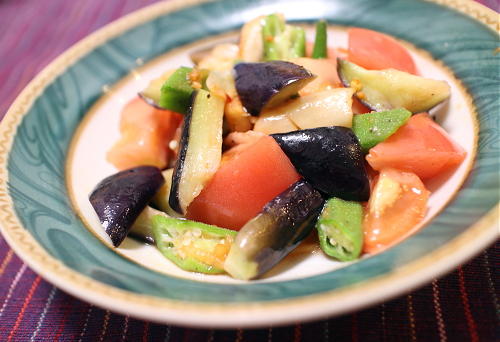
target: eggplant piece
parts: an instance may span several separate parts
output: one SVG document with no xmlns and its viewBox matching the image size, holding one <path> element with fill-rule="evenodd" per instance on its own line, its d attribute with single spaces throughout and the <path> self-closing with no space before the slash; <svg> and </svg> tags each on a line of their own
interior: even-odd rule
<svg viewBox="0 0 500 342">
<path fill-rule="evenodd" d="M 398 108 L 404 108 L 415 114 L 427 111 L 450 97 L 450 88 L 447 82 L 420 77 L 408 73 L 393 69 L 377 70 L 367 70 L 355 64 L 342 59 L 337 59 L 338 63 L 337 70 L 342 83 L 347 87 L 352 87 L 356 89 L 356 97 L 366 106 L 375 111 L 383 111 Z"/>
<path fill-rule="evenodd" d="M 238 233 L 230 249 L 223 267 L 234 278 L 246 280 L 257 278 L 275 265 L 294 249 L 305 239 L 312 229 L 323 204 L 322 195 L 304 180 L 299 180 L 282 193 L 266 204 L 261 212 L 254 218 L 245 224 Z"/>
<path fill-rule="evenodd" d="M 156 208 L 164 212 L 169 216 L 174 217 L 183 217 L 170 207 L 169 200 L 172 184 L 173 173 L 174 169 L 170 168 L 161 172 L 165 180 L 165 182 L 156 194 L 151 201 L 151 204 Z"/>
<path fill-rule="evenodd" d="M 188 206 L 199 193 L 217 170 L 220 163 L 222 151 L 222 131 L 225 100 L 205 90 L 194 91 L 189 110 L 184 119 L 182 133 L 179 145 L 179 154 L 174 167 L 169 202 L 171 208 L 181 214 L 185 214 Z"/>
<path fill-rule="evenodd" d="M 283 105 L 266 112 L 264 114 L 273 113 L 279 113 L 286 116 L 300 129 L 304 129 L 329 126 L 336 126 L 351 127 L 353 119 L 352 106 L 352 97 L 355 91 L 351 88 L 333 88 L 302 96 L 296 99 L 289 101 Z"/>
<path fill-rule="evenodd" d="M 345 200 L 360 201 L 366 201 L 369 197 L 369 184 L 362 151 L 358 140 L 350 128 L 334 126 L 332 127 L 322 127 L 296 131 L 288 133 L 271 135 L 277 142 L 300 174 L 315 188 L 329 197 L 338 197 Z"/>
<path fill-rule="evenodd" d="M 99 183 L 89 196 L 89 200 L 94 209 L 97 214 L 102 225 L 115 247 L 119 246 L 125 238 L 135 221 L 159 189 L 164 184 L 164 179 L 159 169 L 153 166 L 140 166 L 119 172 L 106 178 Z"/>
<path fill-rule="evenodd" d="M 235 83 L 236 89 L 243 105 L 250 114 L 257 116 L 264 109 L 276 106 L 296 95 L 298 91 L 311 81 L 316 77 L 304 68 L 293 63 L 282 61 L 273 61 L 262 63 L 239 63 L 234 68 L 236 74 Z"/>
<path fill-rule="evenodd" d="M 147 205 L 146 207 L 135 221 L 129 231 L 128 236 L 135 239 L 148 244 L 154 244 L 155 241 L 153 235 L 153 228 L 152 217 L 159 215 L 165 217 L 170 217 L 162 211 L 153 208 Z"/>
</svg>

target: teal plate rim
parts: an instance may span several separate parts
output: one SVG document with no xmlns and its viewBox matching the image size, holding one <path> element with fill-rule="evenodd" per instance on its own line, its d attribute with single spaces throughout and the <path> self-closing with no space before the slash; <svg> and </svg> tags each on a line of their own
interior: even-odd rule
<svg viewBox="0 0 500 342">
<path fill-rule="evenodd" d="M 38 273 L 69 293 L 100 306 L 150 320 L 188 325 L 226 327 L 278 324 L 336 314 L 383 300 L 419 285 L 459 264 L 480 251 L 500 236 L 494 225 L 498 217 L 498 117 L 500 101 L 497 95 L 498 79 L 493 78 L 500 59 L 493 53 L 499 44 L 494 13 L 473 2 L 440 1 L 472 16 L 475 20 L 454 10 L 432 2 L 407 0 L 381 1 L 358 0 L 349 2 L 316 0 L 308 3 L 309 12 L 305 16 L 298 1 L 266 1 L 228 0 L 209 2 L 195 0 L 160 3 L 135 12 L 105 27 L 76 44 L 47 67 L 20 94 L 0 125 L 0 213 L 2 233 L 15 252 Z M 233 30 L 258 13 L 275 11 L 278 7 L 289 19 L 310 22 L 321 17 L 335 24 L 361 26 L 389 33 L 426 50 L 452 70 L 471 95 L 478 116 L 479 136 L 475 166 L 457 196 L 425 229 L 388 251 L 336 271 L 301 279 L 271 283 L 225 284 L 206 283 L 172 277 L 146 269 L 114 253 L 90 234 L 72 210 L 65 183 L 65 158 L 72 135 L 83 116 L 101 95 L 103 86 L 116 83 L 135 67 L 137 57 L 147 61 L 169 50 L 203 38 Z M 436 25 L 424 25 L 431 19 Z"/>
</svg>

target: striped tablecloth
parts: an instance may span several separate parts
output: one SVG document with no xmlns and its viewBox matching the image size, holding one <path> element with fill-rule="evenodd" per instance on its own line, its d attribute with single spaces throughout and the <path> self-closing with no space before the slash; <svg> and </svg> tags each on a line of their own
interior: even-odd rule
<svg viewBox="0 0 500 342">
<path fill-rule="evenodd" d="M 500 242 L 496 244 L 473 260 L 419 290 L 375 307 L 332 319 L 283 327 L 252 330 L 222 330 L 192 329 L 156 324 L 112 313 L 81 301 L 56 288 L 32 271 L 20 260 L 0 236 L 0 341 L 137 341 L 321 341 L 493 341 L 500 336 L 500 310 L 499 303 L 500 273 L 498 269 L 500 258 Z M 59 0 L 0 0 L 0 120 L 16 96 L 33 77 L 55 57 L 74 43 L 105 24 L 134 10 L 157 1 L 153 0 L 93 0 L 81 1 Z M 491 7 L 498 6 L 498 0 L 480 1 Z"/>
</svg>

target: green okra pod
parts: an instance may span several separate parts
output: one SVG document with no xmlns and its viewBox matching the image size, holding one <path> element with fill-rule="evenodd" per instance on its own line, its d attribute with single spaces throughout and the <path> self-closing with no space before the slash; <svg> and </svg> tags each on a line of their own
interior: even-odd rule
<svg viewBox="0 0 500 342">
<path fill-rule="evenodd" d="M 158 248 L 163 255 L 182 269 L 188 271 L 212 274 L 223 273 L 223 266 L 226 257 L 237 233 L 236 231 L 226 229 L 193 221 L 168 217 L 160 215 L 156 215 L 152 219 L 153 234 L 155 242 Z"/>
<path fill-rule="evenodd" d="M 321 214 L 316 224 L 321 249 L 328 255 L 341 261 L 351 261 L 357 259 L 361 253 L 363 241 L 363 232 L 362 228 L 363 210 L 362 205 L 357 202 L 347 201 L 337 198 L 331 198 L 326 202 Z"/>
<path fill-rule="evenodd" d="M 264 58 L 267 60 L 277 60 L 282 59 L 282 52 L 280 48 L 279 39 L 285 29 L 285 24 L 283 20 L 277 14 L 272 14 L 267 16 L 264 20 L 262 28 L 263 41 L 264 47 Z"/>
<path fill-rule="evenodd" d="M 357 137 L 362 148 L 363 152 L 367 153 L 369 149 L 386 139 L 397 131 L 399 127 L 406 123 L 411 116 L 411 112 L 403 108 L 386 111 L 368 113 L 360 115 L 354 115 L 352 130 Z"/>
<path fill-rule="evenodd" d="M 306 43 L 305 31 L 303 28 L 291 25 L 287 25 L 283 17 L 276 14 L 271 14 L 264 18 L 262 29 L 262 34 L 264 50 L 264 59 L 269 61 L 272 60 L 286 60 L 291 58 L 304 57 L 305 55 Z"/>
<path fill-rule="evenodd" d="M 304 28 L 292 26 L 291 29 L 291 46 L 289 56 L 289 58 L 295 58 L 304 57 L 306 52 L 306 36 Z"/>
<path fill-rule="evenodd" d="M 321 20 L 316 23 L 315 41 L 312 54 L 312 58 L 319 59 L 326 58 L 328 57 L 327 42 L 327 24 L 325 20 Z"/>
</svg>

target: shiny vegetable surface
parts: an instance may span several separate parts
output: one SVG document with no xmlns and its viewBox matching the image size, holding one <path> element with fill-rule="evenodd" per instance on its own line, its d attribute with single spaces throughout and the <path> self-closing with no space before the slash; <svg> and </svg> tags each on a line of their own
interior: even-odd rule
<svg viewBox="0 0 500 342">
<path fill-rule="evenodd" d="M 335 258 L 340 261 L 351 261 L 356 259 L 361 255 L 363 240 L 363 229 L 362 225 L 363 217 L 363 209 L 361 204 L 357 202 L 347 201 L 337 198 L 331 198 L 326 203 L 316 223 L 316 227 L 321 248 L 328 256 Z"/>
<path fill-rule="evenodd" d="M 284 60 L 292 58 L 301 57 L 305 56 L 305 46 L 306 40 L 304 29 L 293 25 L 287 25 L 283 16 L 276 14 L 271 14 L 263 19 L 262 28 L 262 35 L 264 50 L 264 60 Z"/>
<path fill-rule="evenodd" d="M 346 200 L 365 201 L 369 198 L 369 184 L 364 164 L 363 154 L 358 141 L 352 130 L 348 128 L 335 126 L 336 127 L 324 127 L 302 130 L 280 134 L 271 135 L 277 142 L 301 175 L 315 188 L 329 197 L 338 197 Z"/>
<path fill-rule="evenodd" d="M 156 108 L 145 102 L 140 97 L 136 97 L 127 103 L 122 111 L 120 121 L 120 138 L 106 154 L 106 159 L 118 169 L 122 170 L 143 165 L 149 165 L 161 168 L 166 167 L 171 157 L 172 153 L 167 144 L 173 137 L 177 128 L 182 120 L 182 115 L 168 110 L 160 109 Z"/>
<path fill-rule="evenodd" d="M 318 59 L 323 58 L 328 58 L 327 35 L 327 24 L 325 20 L 321 20 L 316 23 L 316 29 L 314 45 L 313 47 L 312 58 Z"/>
<path fill-rule="evenodd" d="M 214 95 L 207 91 L 201 89 L 193 93 L 191 108 L 185 117 L 180 143 L 179 155 L 175 164 L 172 179 L 172 185 L 169 198 L 170 207 L 181 214 L 185 214 L 188 206 L 213 176 L 220 164 L 222 148 L 222 126 L 224 106 L 224 99 Z"/>
<path fill-rule="evenodd" d="M 436 123 L 432 120 L 428 114 L 422 113 L 413 116 L 395 133 L 383 142 L 370 149 L 366 158 L 371 167 L 379 171 L 385 168 L 395 168 L 404 171 L 413 172 L 422 179 L 429 179 L 443 172 L 451 170 L 455 168 L 464 160 L 466 153 L 459 145 L 455 143 L 447 133 Z"/>
<path fill-rule="evenodd" d="M 399 127 L 406 123 L 411 116 L 411 112 L 404 109 L 395 109 L 395 110 L 379 112 L 374 112 L 361 115 L 355 115 L 353 118 L 353 124 L 352 128 L 354 133 L 357 137 L 364 152 L 368 152 L 368 150 L 386 139 L 397 131 Z"/>
<path fill-rule="evenodd" d="M 187 271 L 214 274 L 223 273 L 223 265 L 236 233 L 235 231 L 225 229 L 188 220 L 167 217 L 160 215 L 152 217 L 153 233 L 156 245 L 164 256 L 181 268 Z"/>
<path fill-rule="evenodd" d="M 264 136 L 244 147 L 235 151 L 229 150 L 225 155 L 220 167 L 198 197 L 196 197 L 188 208 L 187 218 L 226 228 L 238 230 L 249 220 L 256 216 L 262 209 L 264 205 L 301 178 L 290 161 L 277 144 L 270 136 Z"/>
<path fill-rule="evenodd" d="M 416 66 L 409 52 L 398 42 L 393 38 L 382 33 L 363 28 L 348 28 L 348 60 L 364 68 L 371 70 L 381 70 L 391 68 L 413 74 L 417 74 Z"/>
<path fill-rule="evenodd" d="M 159 101 L 159 106 L 179 113 L 186 114 L 189 108 L 191 96 L 194 90 L 189 79 L 189 75 L 193 69 L 189 67 L 179 67 L 165 82 L 161 88 L 161 93 Z"/>
<path fill-rule="evenodd" d="M 242 103 L 249 113 L 253 115 L 259 115 L 264 108 L 270 108 L 278 105 L 296 94 L 300 89 L 313 80 L 315 76 L 301 66 L 285 61 L 273 61 L 262 63 L 239 63 L 234 68 L 236 75 L 235 81 L 236 89 Z"/>
<path fill-rule="evenodd" d="M 128 236 L 137 240 L 142 241 L 149 244 L 154 244 L 154 240 L 152 228 L 152 217 L 158 215 L 168 216 L 162 211 L 155 209 L 148 205 L 141 213 L 135 221 L 129 231 Z"/>
<path fill-rule="evenodd" d="M 135 221 L 164 182 L 163 176 L 158 168 L 151 166 L 141 166 L 119 172 L 104 179 L 99 183 L 89 196 L 89 200 L 95 211 L 102 225 L 115 247 L 119 246 L 125 238 Z"/>
<path fill-rule="evenodd" d="M 387 248 L 402 240 L 417 230 L 427 211 L 427 203 L 430 193 L 419 178 L 415 174 L 388 168 L 382 170 L 376 182 L 369 201 L 363 223 L 364 237 L 363 252 L 372 253 L 378 252 Z"/>
<path fill-rule="evenodd" d="M 338 72 L 343 84 L 347 87 L 352 87 L 356 89 L 356 97 L 365 105 L 376 111 L 381 111 L 399 108 L 404 108 L 413 113 L 418 113 L 427 111 L 450 97 L 450 87 L 446 82 L 417 76 L 394 69 L 374 70 L 367 70 L 353 63 L 342 59 L 338 59 Z"/>
<path fill-rule="evenodd" d="M 224 264 L 224 269 L 233 277 L 246 280 L 258 277 L 270 269 L 295 248 L 310 232 L 314 225 L 314 221 L 323 203 L 321 195 L 310 185 L 302 180 L 295 183 L 264 206 L 263 210 L 254 218 L 244 225 L 237 235 Z"/>
</svg>

